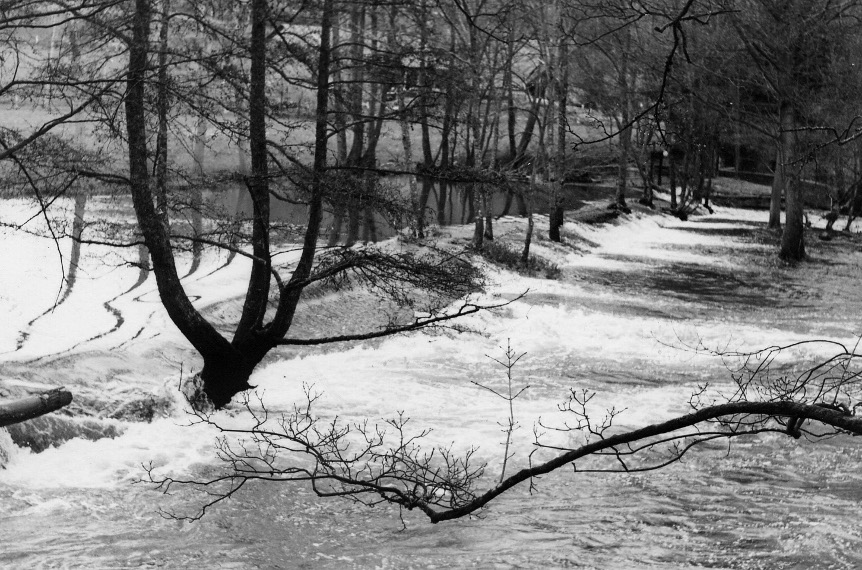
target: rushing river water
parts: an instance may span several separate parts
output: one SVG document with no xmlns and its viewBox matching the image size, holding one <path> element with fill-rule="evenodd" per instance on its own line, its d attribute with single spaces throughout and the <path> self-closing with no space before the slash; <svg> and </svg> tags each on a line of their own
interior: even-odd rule
<svg viewBox="0 0 862 570">
<path fill-rule="evenodd" d="M 0 332 L 0 386 L 5 392 L 64 384 L 75 393 L 71 431 L 85 419 L 115 437 L 74 438 L 37 454 L 18 448 L 0 431 L 0 450 L 9 456 L 0 475 L 0 566 L 13 568 L 104 567 L 226 568 L 854 568 L 862 566 L 862 530 L 857 521 L 862 492 L 862 444 L 849 436 L 816 443 L 770 435 L 701 448 L 666 470 L 631 475 L 575 474 L 566 468 L 540 479 L 532 494 L 524 485 L 497 500 L 477 518 L 431 525 L 418 515 L 387 507 L 370 508 L 340 500 L 317 498 L 303 485 L 253 484 L 194 524 L 161 517 L 158 511 L 193 512 L 196 503 L 181 491 L 166 496 L 137 481 L 150 461 L 163 473 L 202 477 L 220 469 L 213 452 L 214 430 L 190 425 L 173 389 L 179 377 L 200 364 L 157 304 L 152 277 L 140 282 L 140 271 L 95 245 L 83 248 L 74 291 L 51 313 L 60 273 L 53 242 L 4 229 L 0 296 L 9 317 Z M 397 337 L 365 345 L 273 355 L 253 378 L 269 408 L 284 409 L 301 396 L 300 381 L 310 381 L 323 393 L 323 413 L 353 419 L 389 417 L 402 410 L 418 428 L 433 427 L 432 440 L 464 449 L 477 444 L 493 478 L 499 474 L 504 405 L 469 382 L 502 382 L 501 370 L 485 356 L 498 356 L 508 339 L 525 357 L 515 370 L 515 382 L 531 386 L 516 403 L 515 468 L 526 464 L 536 420 L 555 420 L 555 408 L 571 386 L 596 390 L 598 405 L 628 409 L 618 420 L 624 427 L 636 427 L 686 412 L 689 395 L 705 380 L 721 385 L 728 377 L 722 364 L 673 347 L 696 337 L 709 345 L 751 349 L 815 336 L 851 342 L 860 329 L 860 253 L 834 242 L 811 245 L 813 260 L 796 269 L 779 265 L 760 221 L 766 214 L 721 210 L 685 223 L 671 218 L 638 214 L 623 224 L 599 228 L 567 225 L 569 247 L 535 242 L 536 251 L 561 265 L 560 281 L 517 279 L 492 269 L 490 292 L 510 298 L 529 286 L 529 294 L 500 313 L 480 315 L 466 322 L 483 334 Z M 218 321 L 242 292 L 246 264 L 211 255 L 185 283 L 206 315 Z M 367 296 L 313 300 L 297 318 L 297 328 L 307 334 L 350 313 L 360 320 L 374 316 Z M 158 402 L 152 422 L 132 421 L 141 401 Z M 498 236 L 521 230 L 516 219 L 502 219 L 496 229 Z M 4 216 L 27 215 L 23 203 L 8 203 Z M 798 359 L 809 362 L 820 354 L 799 352 Z M 235 409 L 224 414 L 224 422 L 242 416 Z"/>
</svg>

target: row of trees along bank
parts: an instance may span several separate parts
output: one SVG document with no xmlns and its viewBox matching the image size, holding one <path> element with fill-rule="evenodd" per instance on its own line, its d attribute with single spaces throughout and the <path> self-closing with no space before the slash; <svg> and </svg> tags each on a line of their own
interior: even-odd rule
<svg viewBox="0 0 862 570">
<path fill-rule="evenodd" d="M 365 339 L 432 326 L 486 308 L 467 301 L 449 312 L 441 308 L 481 287 L 481 276 L 465 257 L 439 253 L 393 253 L 382 249 L 318 248 L 325 210 L 333 214 L 333 226 L 356 228 L 363 210 L 384 211 L 407 221 L 414 235 L 423 238 L 428 191 L 412 174 L 470 186 L 476 250 L 493 234 L 487 194 L 503 186 L 513 199 L 524 199 L 506 180 L 524 177 L 549 189 L 552 240 L 560 240 L 565 179 L 594 177 L 588 167 L 595 149 L 612 144 L 618 179 L 613 207 L 627 212 L 631 167 L 639 174 L 645 204 L 653 203 L 655 151 L 668 150 L 673 213 L 684 215 L 708 189 L 721 155 L 731 155 L 738 170 L 743 148 L 769 148 L 775 159 L 770 225 L 777 228 L 782 195 L 787 211 L 779 256 L 799 260 L 805 254 L 800 181 L 816 170 L 826 180 L 835 212 L 852 207 L 862 168 L 857 111 L 859 98 L 858 2 L 818 0 L 664 0 L 592 2 L 580 0 L 426 0 L 382 3 L 370 0 L 273 1 L 92 0 L 6 4 L 0 10 L 3 50 L 0 102 L 44 118 L 34 127 L 0 127 L 0 165 L 5 186 L 29 191 L 45 209 L 57 196 L 97 182 L 131 193 L 138 226 L 132 233 L 116 231 L 90 237 L 89 242 L 146 245 L 161 299 L 172 321 L 202 356 L 201 393 L 218 408 L 246 389 L 253 369 L 275 347 Z M 360 334 L 304 339 L 289 336 L 295 311 L 304 289 L 347 276 L 401 302 L 416 296 L 429 300 L 421 316 Z M 176 251 L 206 247 L 224 249 L 252 260 L 245 299 L 231 335 L 217 329 L 193 306 L 177 271 Z M 243 184 L 254 203 L 252 216 L 241 223 L 211 211 L 190 226 L 177 224 L 187 211 L 202 211 L 201 189 L 218 179 Z M 272 221 L 272 200 L 294 201 L 308 208 L 301 230 Z M 410 174 L 407 194 L 386 192 L 379 178 L 390 173 Z M 235 153 L 235 164 L 206 167 L 205 156 L 220 150 Z M 290 241 L 303 247 L 291 262 L 280 262 L 278 244 Z"/>
</svg>

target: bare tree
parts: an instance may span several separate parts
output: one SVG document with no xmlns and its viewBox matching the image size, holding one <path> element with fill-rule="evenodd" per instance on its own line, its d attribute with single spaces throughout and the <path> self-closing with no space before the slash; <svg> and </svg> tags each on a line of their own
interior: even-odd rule
<svg viewBox="0 0 862 570">
<path fill-rule="evenodd" d="M 800 134 L 811 129 L 822 130 L 822 124 L 812 124 L 817 114 L 818 95 L 835 75 L 839 58 L 832 56 L 849 37 L 850 24 L 858 15 L 858 2 L 777 2 L 770 0 L 732 3 L 735 10 L 730 21 L 756 70 L 760 80 L 768 89 L 767 95 L 775 110 L 776 164 L 768 226 L 779 229 L 782 192 L 784 197 L 786 217 L 779 256 L 789 262 L 805 258 L 803 218 L 804 206 L 801 190 L 802 171 L 809 159 L 809 152 L 800 145 Z M 834 119 L 817 117 L 829 125 Z"/>
</svg>

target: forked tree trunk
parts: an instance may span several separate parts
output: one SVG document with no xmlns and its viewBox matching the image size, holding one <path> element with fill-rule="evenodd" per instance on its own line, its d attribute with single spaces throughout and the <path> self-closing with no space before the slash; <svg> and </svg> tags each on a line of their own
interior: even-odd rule
<svg viewBox="0 0 862 570">
<path fill-rule="evenodd" d="M 184 290 L 178 276 L 166 222 L 156 211 L 150 181 L 148 160 L 145 106 L 145 82 L 148 69 L 150 2 L 146 0 L 136 0 L 132 21 L 132 38 L 129 45 L 129 63 L 125 104 L 128 144 L 131 194 L 139 228 L 148 247 L 161 301 L 172 321 L 203 357 L 206 369 L 208 359 L 219 357 L 238 356 L 230 343 L 215 330 L 194 307 Z"/>
<path fill-rule="evenodd" d="M 134 0 L 125 103 L 129 158 L 130 188 L 138 225 L 149 250 L 160 298 L 171 320 L 202 356 L 204 365 L 200 375 L 204 392 L 216 408 L 226 405 L 234 395 L 249 388 L 248 380 L 252 372 L 269 350 L 274 347 L 289 329 L 302 291 L 312 268 L 322 216 L 323 179 L 326 167 L 327 120 L 329 91 L 330 31 L 333 0 L 324 0 L 318 63 L 317 92 L 317 110 L 312 188 L 308 206 L 307 225 L 301 254 L 293 274 L 282 290 L 274 316 L 264 327 L 263 322 L 269 299 L 270 280 L 269 229 L 269 196 L 265 116 L 266 29 L 268 17 L 267 0 L 252 0 L 251 17 L 249 116 L 249 135 L 252 172 L 246 183 L 253 201 L 252 251 L 254 256 L 246 297 L 237 329 L 231 342 L 227 341 L 193 306 L 179 279 L 166 221 L 156 211 L 149 173 L 145 92 L 148 71 L 150 0 Z"/>
</svg>

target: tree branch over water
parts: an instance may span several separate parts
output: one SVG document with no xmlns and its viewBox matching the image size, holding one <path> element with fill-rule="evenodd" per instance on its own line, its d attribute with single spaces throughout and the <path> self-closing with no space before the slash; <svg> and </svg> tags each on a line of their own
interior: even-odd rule
<svg viewBox="0 0 862 570">
<path fill-rule="evenodd" d="M 773 432 L 812 441 L 840 434 L 862 435 L 862 417 L 855 416 L 855 410 L 861 403 L 853 404 L 862 394 L 858 354 L 843 345 L 829 341 L 810 341 L 748 353 L 715 351 L 716 357 L 740 359 L 738 367 L 728 367 L 734 381 L 730 395 L 711 394 L 705 385 L 689 399 L 693 412 L 635 429 L 620 429 L 614 422 L 622 412 L 613 407 L 602 416 L 591 409 L 592 392 L 571 389 L 569 399 L 558 408 L 574 420 L 555 427 L 541 421 L 535 429 L 534 449 L 527 458 L 528 465 L 483 491 L 479 489 L 487 464 L 477 464 L 475 448 L 459 456 L 448 446 L 423 447 L 430 429 L 408 430 L 409 419 L 403 413 L 378 425 L 344 422 L 337 417 L 325 421 L 312 412 L 319 395 L 306 386 L 306 403 L 283 415 L 271 414 L 259 396 L 255 406 L 246 398 L 243 405 L 253 424 L 249 428 L 224 428 L 212 416 L 196 413 L 196 421 L 216 427 L 224 436 L 218 440 L 219 458 L 228 466 L 225 474 L 207 481 L 157 476 L 152 468 L 147 469 L 148 481 L 164 492 L 179 486 L 205 493 L 205 503 L 192 515 L 168 515 L 197 521 L 210 507 L 233 495 L 249 481 L 308 482 L 319 496 L 348 498 L 370 505 L 387 502 L 409 510 L 418 509 L 434 523 L 475 515 L 501 495 L 525 482 L 534 490 L 536 478 L 570 465 L 574 473 L 635 473 L 662 469 L 682 460 L 687 453 L 705 443 Z M 840 351 L 790 375 L 778 357 L 794 357 L 793 349 L 840 346 Z M 584 443 L 570 447 L 544 443 L 548 431 L 580 434 Z M 537 462 L 537 452 L 552 457 Z M 236 442 L 226 436 L 243 438 Z"/>
</svg>

